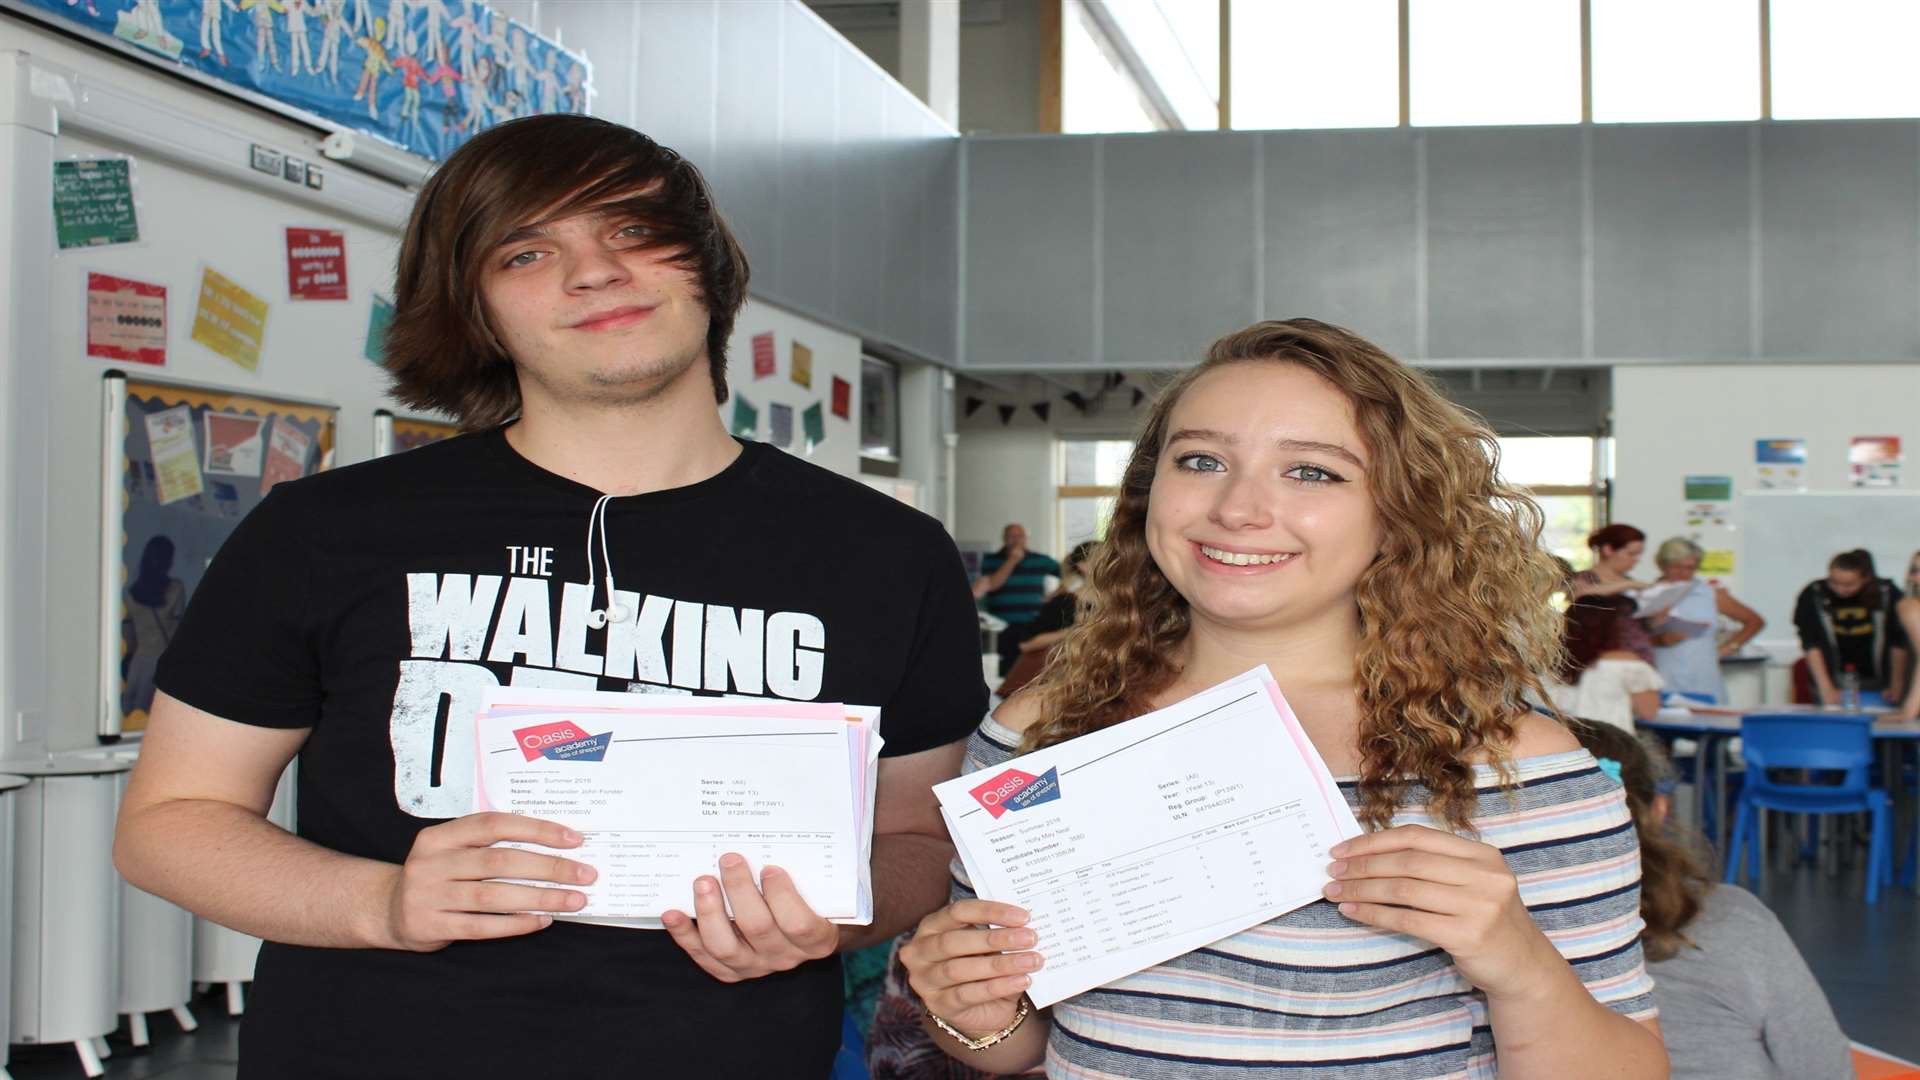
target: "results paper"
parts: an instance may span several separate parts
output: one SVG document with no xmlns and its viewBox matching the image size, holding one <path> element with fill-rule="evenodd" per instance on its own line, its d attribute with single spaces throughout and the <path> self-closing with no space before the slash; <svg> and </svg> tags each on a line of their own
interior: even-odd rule
<svg viewBox="0 0 1920 1080">
<path fill-rule="evenodd" d="M 756 871 L 771 863 L 788 871 L 800 893 L 820 916 L 849 923 L 871 920 L 871 898 L 867 875 L 872 807 L 871 766 L 880 743 L 871 718 L 849 717 L 844 706 L 705 702 L 691 698 L 645 707 L 630 695 L 567 694 L 503 688 L 477 717 L 476 809 L 500 810 L 559 822 L 582 833 L 583 844 L 566 855 L 597 868 L 597 881 L 579 889 L 589 897 L 582 918 L 656 921 L 666 909 L 693 912 L 693 881 L 716 873 L 720 856 L 737 851 Z"/>
<path fill-rule="evenodd" d="M 1193 950 L 1321 898 L 1330 847 L 1362 830 L 1264 666 L 1170 707 L 938 785 L 935 791 L 976 894 L 1027 909 L 1046 965 L 1032 977 L 1029 995 L 1040 1008 Z"/>
</svg>

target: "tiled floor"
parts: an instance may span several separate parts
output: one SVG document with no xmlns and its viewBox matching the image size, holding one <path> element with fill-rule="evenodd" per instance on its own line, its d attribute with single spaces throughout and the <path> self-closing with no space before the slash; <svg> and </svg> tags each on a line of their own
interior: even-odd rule
<svg viewBox="0 0 1920 1080">
<path fill-rule="evenodd" d="M 1852 1038 L 1911 1060 L 1920 1060 L 1920 1025 L 1914 1022 L 1915 973 L 1920 971 L 1920 901 L 1910 889 L 1889 889 L 1875 909 L 1864 905 L 1858 872 L 1830 875 L 1813 866 L 1771 873 L 1761 893 L 1792 934 L 1825 989 L 1846 1032 Z M 233 1080 L 239 1022 L 227 1019 L 222 997 L 206 997 L 194 1005 L 201 1024 L 199 1032 L 184 1036 L 164 1013 L 153 1016 L 154 1047 L 134 1053 L 123 1032 L 113 1037 L 107 1077 L 177 1080 Z M 71 1048 L 14 1047 L 10 1071 L 15 1080 L 76 1080 L 84 1075 Z"/>
</svg>

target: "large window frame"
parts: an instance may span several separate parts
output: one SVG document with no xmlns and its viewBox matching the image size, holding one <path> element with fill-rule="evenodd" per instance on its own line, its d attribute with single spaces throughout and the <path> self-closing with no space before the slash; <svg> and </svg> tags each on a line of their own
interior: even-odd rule
<svg viewBox="0 0 1920 1080">
<path fill-rule="evenodd" d="M 1062 15 L 1073 18 L 1081 5 L 1097 7 L 1117 0 L 1042 0 L 1042 29 L 1047 66 L 1043 69 L 1040 126 L 1042 131 L 1061 131 L 1062 93 L 1061 75 Z M 1763 121 L 1774 119 L 1773 92 L 1774 72 L 1772 14 L 1774 0 L 1752 0 L 1756 17 L 1753 30 L 1758 40 L 1758 118 Z M 1269 0 L 1219 0 L 1218 129 L 1233 130 L 1232 28 L 1234 3 L 1259 4 Z M 1580 124 L 1594 124 L 1594 4 L 1606 0 L 1579 0 Z M 1398 127 L 1411 128 L 1412 124 L 1410 11 L 1413 0 L 1398 0 Z M 1196 126 L 1168 116 L 1167 128 Z M 1152 98 L 1156 89 L 1142 83 L 1142 96 Z M 1885 112 L 1870 112 L 1861 115 L 1884 116 Z M 1853 118 L 1835 114 L 1832 119 Z"/>
</svg>

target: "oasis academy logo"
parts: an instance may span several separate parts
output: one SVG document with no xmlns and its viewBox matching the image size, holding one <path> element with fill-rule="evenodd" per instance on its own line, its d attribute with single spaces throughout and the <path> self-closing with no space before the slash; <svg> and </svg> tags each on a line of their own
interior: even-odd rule
<svg viewBox="0 0 1920 1080">
<path fill-rule="evenodd" d="M 591 736 L 580 727 L 570 722 L 559 722 L 516 730 L 513 734 L 525 760 L 530 762 L 540 758 L 556 761 L 603 761 L 611 738 L 611 732 Z"/>
<path fill-rule="evenodd" d="M 1057 767 L 1047 770 L 1041 777 L 1011 768 L 969 791 L 972 796 L 996 820 L 1009 811 L 1016 811 L 1059 799 L 1061 794 Z"/>
</svg>

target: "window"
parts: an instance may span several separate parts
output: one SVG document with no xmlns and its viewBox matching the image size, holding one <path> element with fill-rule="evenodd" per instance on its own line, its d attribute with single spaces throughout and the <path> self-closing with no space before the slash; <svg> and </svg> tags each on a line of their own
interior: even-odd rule
<svg viewBox="0 0 1920 1080">
<path fill-rule="evenodd" d="M 1231 5 L 1231 120 L 1236 129 L 1388 127 L 1399 124 L 1399 0 L 1257 0 L 1239 0 Z"/>
<path fill-rule="evenodd" d="M 899 370 L 893 363 L 872 357 L 863 357 L 861 374 L 860 439 L 861 471 L 872 474 L 893 477 L 899 476 L 900 456 L 900 423 Z"/>
<path fill-rule="evenodd" d="M 1061 482 L 1057 491 L 1057 530 L 1063 555 L 1082 541 L 1103 539 L 1119 494 L 1120 482 L 1134 444 L 1129 440 L 1072 439 L 1061 442 Z"/>
<path fill-rule="evenodd" d="M 1752 0 L 1592 0 L 1592 116 L 1596 122 L 1752 121 L 1760 116 L 1759 6 Z"/>
<path fill-rule="evenodd" d="M 1111 52 L 1082 2 L 1066 2 L 1062 15 L 1061 121 L 1064 133 L 1140 132 L 1158 130 L 1161 126 L 1151 113 L 1136 82 Z"/>
<path fill-rule="evenodd" d="M 1542 547 L 1572 564 L 1578 570 L 1591 565 L 1592 555 L 1585 542 L 1600 518 L 1600 491 L 1596 479 L 1596 440 L 1591 437 L 1500 437 L 1501 458 L 1500 474 L 1507 482 L 1526 489 L 1541 510 L 1546 523 L 1541 538 Z"/>
<path fill-rule="evenodd" d="M 1418 126 L 1560 124 L 1578 123 L 1581 118 L 1580 5 L 1578 0 L 1409 0 L 1409 67 L 1411 123 Z"/>
<path fill-rule="evenodd" d="M 1910 0 L 1770 0 L 1772 115 L 1779 119 L 1906 117 L 1920 115 L 1920 68 L 1912 58 L 1914 41 L 1920 37 L 1920 5 Z"/>
</svg>

